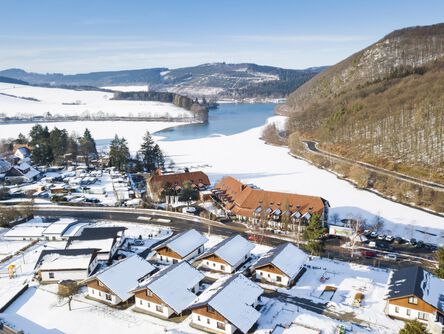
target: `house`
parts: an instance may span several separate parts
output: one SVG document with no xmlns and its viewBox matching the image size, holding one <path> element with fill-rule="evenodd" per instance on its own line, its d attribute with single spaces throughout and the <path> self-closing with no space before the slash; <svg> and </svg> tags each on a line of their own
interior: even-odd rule
<svg viewBox="0 0 444 334">
<path fill-rule="evenodd" d="M 88 292 L 88 297 L 111 305 L 115 305 L 132 302 L 133 293 L 129 292 L 135 287 L 138 286 L 139 282 L 146 278 L 157 269 L 147 261 L 137 255 L 132 255 L 109 266 L 83 281 L 84 284 L 86 284 Z"/>
<path fill-rule="evenodd" d="M 6 172 L 10 170 L 12 166 L 9 162 L 5 160 L 0 158 L 0 182 L 5 182 Z"/>
<path fill-rule="evenodd" d="M 438 278 L 431 273 L 418 266 L 412 266 L 395 270 L 391 274 L 388 286 L 388 291 L 386 297 L 387 303 L 386 312 L 388 316 L 403 320 L 418 320 L 424 322 L 437 322 L 444 326 L 444 280 Z"/>
<path fill-rule="evenodd" d="M 65 234 L 65 233 L 76 225 L 77 225 L 81 223 L 76 220 L 68 218 L 63 218 L 53 223 L 46 228 L 42 233 L 43 237 L 47 240 L 67 240 L 68 238 Z M 84 226 L 84 224 L 80 224 L 82 225 Z"/>
<path fill-rule="evenodd" d="M 182 261 L 165 268 L 147 279 L 146 281 L 141 283 L 136 289 L 132 290 L 135 296 L 135 306 L 134 311 L 145 313 L 162 318 L 167 319 L 173 316 L 182 314 L 194 300 L 200 288 L 200 283 L 205 276 L 186 261 Z"/>
<path fill-rule="evenodd" d="M 189 172 L 169 174 L 162 174 L 150 176 L 147 180 L 148 188 L 152 197 L 158 200 L 166 189 L 171 189 L 178 193 L 182 190 L 184 183 L 189 182 L 193 190 L 201 191 L 206 190 L 211 184 L 207 175 L 201 171 L 195 171 L 193 172 Z"/>
<path fill-rule="evenodd" d="M 230 277 L 222 278 L 218 280 L 214 283 L 198 297 L 191 307 L 192 312 L 191 321 L 191 326 L 215 333 L 224 333 L 231 334 L 237 331 L 247 333 L 255 324 L 260 316 L 260 312 L 256 309 L 259 299 L 264 290 L 255 283 L 251 281 L 241 274 L 237 274 Z"/>
<path fill-rule="evenodd" d="M 40 217 L 35 217 L 30 220 L 23 223 L 18 224 L 14 226 L 6 232 L 3 236 L 6 240 L 44 240 L 43 233 L 51 224 L 51 223 L 45 221 Z"/>
<path fill-rule="evenodd" d="M 36 263 L 35 269 L 42 283 L 46 283 L 57 282 L 63 280 L 68 280 L 81 281 L 86 279 L 96 268 L 98 264 L 97 255 L 97 250 L 93 249 L 78 249 L 68 250 L 64 249 L 58 250 L 52 250 L 45 249 L 41 253 Z"/>
<path fill-rule="evenodd" d="M 14 145 L 14 156 L 21 160 L 23 160 L 30 157 L 31 155 L 31 149 L 26 145 Z"/>
<path fill-rule="evenodd" d="M 91 248 L 98 249 L 97 256 L 99 261 L 104 261 L 109 262 L 115 254 L 118 248 L 124 242 L 124 232 L 127 228 L 120 226 L 116 227 L 98 227 L 84 228 L 79 236 L 69 237 L 65 249 L 72 249 Z"/>
<path fill-rule="evenodd" d="M 251 242 L 239 235 L 235 235 L 226 239 L 225 239 L 204 253 L 195 260 L 202 261 L 200 265 L 204 268 L 215 271 L 218 271 L 226 273 L 232 273 L 250 258 L 250 253 L 254 246 Z"/>
<path fill-rule="evenodd" d="M 155 259 L 160 263 L 167 264 L 176 263 L 185 260 L 189 260 L 203 253 L 204 251 L 204 244 L 209 240 L 197 231 L 193 229 L 177 234 L 159 245 L 153 248 L 155 252 Z"/>
<path fill-rule="evenodd" d="M 17 165 L 11 166 L 11 168 L 5 172 L 5 180 L 14 183 L 28 182 L 32 182 L 38 180 L 42 173 L 27 163 L 28 162 L 23 162 Z"/>
<path fill-rule="evenodd" d="M 221 206 L 228 214 L 236 216 L 237 219 L 244 222 L 257 225 L 265 225 L 272 228 L 296 231 L 300 231 L 310 218 L 316 213 L 325 224 L 327 220 L 329 204 L 326 200 L 320 197 L 295 194 L 262 190 L 250 185 L 246 185 L 232 177 L 226 176 L 217 183 L 212 191 L 214 199 L 217 205 Z"/>
<path fill-rule="evenodd" d="M 292 285 L 305 271 L 304 263 L 307 259 L 307 255 L 301 250 L 292 244 L 290 243 L 285 243 L 271 250 L 260 258 L 252 267 L 251 269 L 256 279 L 260 281 L 263 281 L 274 284 L 287 287 Z"/>
</svg>

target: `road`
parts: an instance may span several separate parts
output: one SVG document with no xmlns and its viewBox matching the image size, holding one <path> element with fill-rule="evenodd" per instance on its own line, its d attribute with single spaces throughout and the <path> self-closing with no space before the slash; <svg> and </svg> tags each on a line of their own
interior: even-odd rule
<svg viewBox="0 0 444 334">
<path fill-rule="evenodd" d="M 371 171 L 377 172 L 386 175 L 390 176 L 402 181 L 407 181 L 421 186 L 425 186 L 430 188 L 434 190 L 444 191 L 444 185 L 429 181 L 424 180 L 393 171 L 392 171 L 379 167 L 363 162 L 357 161 L 336 155 L 319 149 L 317 146 L 318 143 L 314 141 L 303 141 L 307 149 L 308 150 L 314 153 L 341 161 L 349 163 L 356 164 Z"/>
</svg>

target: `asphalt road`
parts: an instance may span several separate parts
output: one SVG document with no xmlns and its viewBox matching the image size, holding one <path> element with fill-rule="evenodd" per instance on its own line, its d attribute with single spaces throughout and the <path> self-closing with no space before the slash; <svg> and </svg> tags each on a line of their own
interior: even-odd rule
<svg viewBox="0 0 444 334">
<path fill-rule="evenodd" d="M 363 162 L 353 160 L 320 150 L 317 147 L 317 143 L 314 141 L 303 141 L 309 151 L 331 158 L 350 163 L 356 164 L 369 170 L 377 172 L 394 177 L 402 181 L 406 181 L 420 185 L 429 187 L 436 190 L 444 191 L 444 185 L 433 182 L 420 179 L 403 174 L 392 171 Z"/>
</svg>

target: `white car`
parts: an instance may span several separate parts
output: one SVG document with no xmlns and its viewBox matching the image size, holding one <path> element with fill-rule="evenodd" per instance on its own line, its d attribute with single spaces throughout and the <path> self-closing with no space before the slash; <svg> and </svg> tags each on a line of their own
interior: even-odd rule
<svg viewBox="0 0 444 334">
<path fill-rule="evenodd" d="M 384 255 L 384 259 L 390 261 L 397 261 L 397 255 L 394 253 L 389 253 Z"/>
<path fill-rule="evenodd" d="M 394 237 L 390 235 L 386 236 L 385 240 L 388 242 L 393 242 L 394 241 Z"/>
</svg>

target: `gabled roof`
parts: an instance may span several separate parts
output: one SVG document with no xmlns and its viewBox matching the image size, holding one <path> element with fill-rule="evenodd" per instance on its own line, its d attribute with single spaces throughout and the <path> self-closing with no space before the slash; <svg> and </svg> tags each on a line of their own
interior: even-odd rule
<svg viewBox="0 0 444 334">
<path fill-rule="evenodd" d="M 437 277 L 431 273 L 418 266 L 413 266 L 396 270 L 391 273 L 388 286 L 388 290 L 386 295 L 386 299 L 393 299 L 405 297 L 413 295 L 421 299 L 442 312 L 444 312 L 444 280 Z"/>
<path fill-rule="evenodd" d="M 88 282 L 97 279 L 101 282 L 123 301 L 127 300 L 133 295 L 129 292 L 135 287 L 138 286 L 139 280 L 156 270 L 157 269 L 147 261 L 137 255 L 134 255 L 117 262 L 110 266 L 100 271 L 83 282 Z"/>
<path fill-rule="evenodd" d="M 295 278 L 302 268 L 308 256 L 301 250 L 292 244 L 290 243 L 285 243 L 271 250 L 260 258 L 252 267 L 252 269 L 256 269 L 261 267 L 265 265 L 271 264 L 280 270 L 291 279 Z"/>
<path fill-rule="evenodd" d="M 197 258 L 200 259 L 207 257 L 214 254 L 232 266 L 236 264 L 248 254 L 255 246 L 250 242 L 244 238 L 240 235 L 233 235 L 233 236 L 223 240 L 200 256 Z"/>
<path fill-rule="evenodd" d="M 89 265 L 94 257 L 97 250 L 89 248 L 87 249 L 58 249 L 50 250 L 48 249 L 42 250 L 38 259 L 36 262 L 35 268 L 38 268 L 42 270 L 57 269 L 88 269 Z"/>
<path fill-rule="evenodd" d="M 208 187 L 211 183 L 207 175 L 201 171 L 192 171 L 194 172 L 174 173 L 175 174 L 156 175 L 152 176 L 149 180 L 150 185 L 156 184 L 161 187 L 162 187 L 168 183 L 172 186 L 177 185 L 182 187 L 184 182 L 188 182 L 189 181 L 196 185 L 202 184 Z"/>
<path fill-rule="evenodd" d="M 149 289 L 151 291 L 170 307 L 178 314 L 187 308 L 197 296 L 190 290 L 204 278 L 204 275 L 199 271 L 193 267 L 186 261 L 183 261 L 172 265 L 158 272 L 140 284 L 133 292 Z"/>
<path fill-rule="evenodd" d="M 3 159 L 0 159 L 0 173 L 5 173 L 11 169 L 12 165 L 7 161 Z"/>
<path fill-rule="evenodd" d="M 207 305 L 209 305 L 245 334 L 251 328 L 260 317 L 260 313 L 252 306 L 258 298 L 263 292 L 262 288 L 241 274 L 237 274 L 230 277 L 222 278 L 218 280 L 214 283 L 197 298 L 191 308 L 195 308 Z"/>
<path fill-rule="evenodd" d="M 177 234 L 154 248 L 155 251 L 166 246 L 167 247 L 182 257 L 186 256 L 204 244 L 209 240 L 197 231 L 193 229 Z"/>
<path fill-rule="evenodd" d="M 76 224 L 79 223 L 76 219 L 68 218 L 62 218 L 57 221 L 53 223 L 49 226 L 43 231 L 43 235 L 50 234 L 62 235 L 67 229 Z"/>
</svg>

